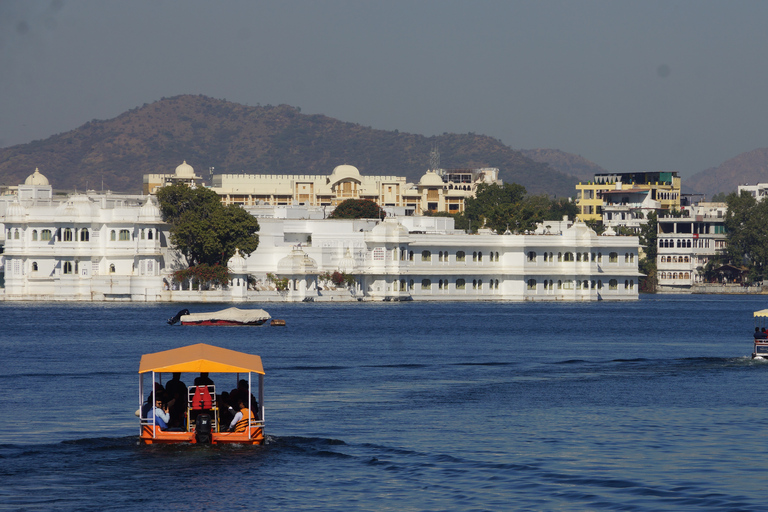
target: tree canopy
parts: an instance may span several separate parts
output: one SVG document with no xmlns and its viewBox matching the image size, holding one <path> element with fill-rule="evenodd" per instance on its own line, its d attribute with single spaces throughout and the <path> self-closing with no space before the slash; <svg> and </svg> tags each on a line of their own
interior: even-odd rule
<svg viewBox="0 0 768 512">
<path fill-rule="evenodd" d="M 648 214 L 646 223 L 641 226 L 640 231 L 639 240 L 640 244 L 643 248 L 643 256 L 639 263 L 639 270 L 646 275 L 640 279 L 640 286 L 642 291 L 649 292 L 656 291 L 657 275 L 656 259 L 658 251 L 658 246 L 657 242 L 658 236 L 658 219 L 656 211 L 653 211 Z"/>
<path fill-rule="evenodd" d="M 566 215 L 573 220 L 578 212 L 577 206 L 567 199 L 551 200 L 547 195 L 527 195 L 526 189 L 521 185 L 513 183 L 506 183 L 500 186 L 496 184 L 482 184 L 478 185 L 475 197 L 466 199 L 464 214 L 473 230 L 483 227 L 492 229 L 501 234 L 508 229 L 515 231 L 533 230 L 537 223 L 546 220 L 559 220 Z"/>
<path fill-rule="evenodd" d="M 170 243 L 184 255 L 190 266 L 203 264 L 214 265 L 218 264 L 225 265 L 238 248 L 243 254 L 251 254 L 258 246 L 258 237 L 259 225 L 257 220 L 238 205 L 223 206 L 218 195 L 210 189 L 198 187 L 193 189 L 183 183 L 159 188 L 157 195 L 164 221 L 170 224 Z"/>
<path fill-rule="evenodd" d="M 333 219 L 356 219 L 361 218 L 378 219 L 382 219 L 386 214 L 380 206 L 374 201 L 366 199 L 349 199 L 340 203 L 334 210 L 329 217 Z"/>
<path fill-rule="evenodd" d="M 727 253 L 733 265 L 745 265 L 749 267 L 751 280 L 764 276 L 768 263 L 768 201 L 757 201 L 751 194 L 744 192 L 740 195 L 734 192 L 728 195 L 727 201 L 728 208 L 725 219 L 725 224 L 727 236 Z"/>
</svg>

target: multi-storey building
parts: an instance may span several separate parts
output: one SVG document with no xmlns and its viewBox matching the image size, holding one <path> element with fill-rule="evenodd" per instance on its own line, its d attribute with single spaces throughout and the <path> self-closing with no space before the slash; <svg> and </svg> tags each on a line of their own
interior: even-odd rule
<svg viewBox="0 0 768 512">
<path fill-rule="evenodd" d="M 1 293 L 4 300 L 210 301 L 335 300 L 634 300 L 638 295 L 638 237 L 598 236 L 582 222 L 569 226 L 554 220 L 544 234 L 513 235 L 469 234 L 454 229 L 453 218 L 410 216 L 377 220 L 342 220 L 261 218 L 260 245 L 250 256 L 237 254 L 227 263 L 234 274 L 231 282 L 221 290 L 199 291 L 172 281 L 172 272 L 184 266 L 182 258 L 168 246 L 168 229 L 152 196 L 114 196 L 110 194 L 77 194 L 58 200 L 45 193 L 47 182 L 41 174 L 32 180 L 42 183 L 25 199 L 17 197 L 3 203 L 5 286 Z M 354 276 L 353 286 L 333 291 L 321 278 L 322 273 L 340 271 Z M 279 292 L 269 283 L 269 273 L 289 282 L 287 289 Z"/>
<path fill-rule="evenodd" d="M 626 173 L 596 174 L 593 181 L 576 184 L 577 195 L 576 202 L 579 209 L 578 218 L 583 221 L 592 220 L 602 220 L 606 226 L 614 226 L 624 225 L 636 229 L 645 222 L 648 212 L 658 210 L 680 210 L 681 181 L 676 172 L 634 172 Z"/>
<path fill-rule="evenodd" d="M 663 216 L 658 219 L 658 229 L 657 242 L 658 246 L 657 261 L 658 291 L 679 293 L 690 291 L 692 286 L 703 282 L 702 271 L 707 262 L 725 253 L 726 245 L 725 216 L 728 206 L 724 203 L 703 203 L 685 208 L 679 216 Z"/>
</svg>

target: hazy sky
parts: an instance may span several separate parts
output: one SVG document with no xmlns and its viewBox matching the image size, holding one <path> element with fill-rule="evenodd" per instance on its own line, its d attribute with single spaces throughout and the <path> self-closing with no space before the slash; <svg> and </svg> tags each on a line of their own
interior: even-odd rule
<svg viewBox="0 0 768 512">
<path fill-rule="evenodd" d="M 768 2 L 762 1 L 391 1 L 128 1 L 0 0 L 0 147 L 24 143 L 76 128 L 91 119 L 108 119 L 137 106 L 181 93 L 201 94 L 249 105 L 288 104 L 302 108 L 303 113 L 316 113 L 376 128 L 428 135 L 473 132 L 496 137 L 515 149 L 554 148 L 581 155 L 611 171 L 676 170 L 685 176 L 717 165 L 745 151 L 768 146 Z"/>
</svg>

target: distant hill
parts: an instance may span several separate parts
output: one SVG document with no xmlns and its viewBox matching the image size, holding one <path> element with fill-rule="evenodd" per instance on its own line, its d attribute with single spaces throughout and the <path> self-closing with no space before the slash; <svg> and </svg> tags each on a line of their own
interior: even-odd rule
<svg viewBox="0 0 768 512">
<path fill-rule="evenodd" d="M 138 107 L 109 120 L 93 120 L 74 130 L 26 144 L 0 149 L 0 185 L 18 185 L 38 167 L 56 189 L 108 189 L 118 192 L 139 193 L 143 174 L 172 172 L 184 160 L 195 168 L 197 174 L 208 177 L 208 168 L 215 167 L 215 173 L 291 174 L 329 174 L 339 164 L 349 164 L 358 167 L 362 174 L 401 175 L 415 182 L 427 170 L 431 148 L 438 147 L 442 168 L 498 167 L 503 181 L 522 184 L 530 193 L 569 196 L 574 194 L 575 178 L 551 168 L 545 163 L 536 162 L 491 137 L 473 134 L 446 134 L 430 137 L 393 131 L 378 130 L 320 115 L 302 115 L 300 109 L 286 105 L 252 107 L 203 96 L 181 95 Z"/>
<path fill-rule="evenodd" d="M 738 185 L 749 184 L 755 184 L 761 182 L 768 182 L 768 148 L 760 148 L 739 155 L 724 162 L 720 166 L 702 171 L 684 180 L 682 182 L 696 192 L 706 194 L 708 199 L 720 192 L 730 193 L 737 190 Z"/>
<path fill-rule="evenodd" d="M 554 149 L 549 149 L 537 148 L 539 149 L 519 150 L 523 155 L 534 161 L 548 164 L 554 170 L 577 177 L 580 181 L 588 181 L 592 180 L 595 174 L 601 174 L 609 172 L 598 165 L 580 156 Z"/>
</svg>

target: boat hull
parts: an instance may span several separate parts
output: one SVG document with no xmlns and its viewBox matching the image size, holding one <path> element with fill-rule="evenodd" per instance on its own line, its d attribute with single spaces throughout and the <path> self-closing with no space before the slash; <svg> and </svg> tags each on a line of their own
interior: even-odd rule
<svg viewBox="0 0 768 512">
<path fill-rule="evenodd" d="M 143 425 L 140 440 L 142 444 L 198 444 L 194 431 L 190 432 L 182 431 L 163 431 L 158 427 L 154 427 L 154 434 L 152 425 Z M 264 437 L 263 426 L 251 427 L 250 435 L 246 432 L 214 432 L 210 434 L 211 438 L 210 444 L 233 444 L 262 445 L 264 442 Z"/>
<path fill-rule="evenodd" d="M 234 321 L 224 320 L 210 319 L 212 320 L 194 321 L 186 321 L 182 320 L 180 325 L 199 326 L 260 326 L 264 324 L 267 320 L 261 320 L 250 322 L 240 322 Z"/>
</svg>

